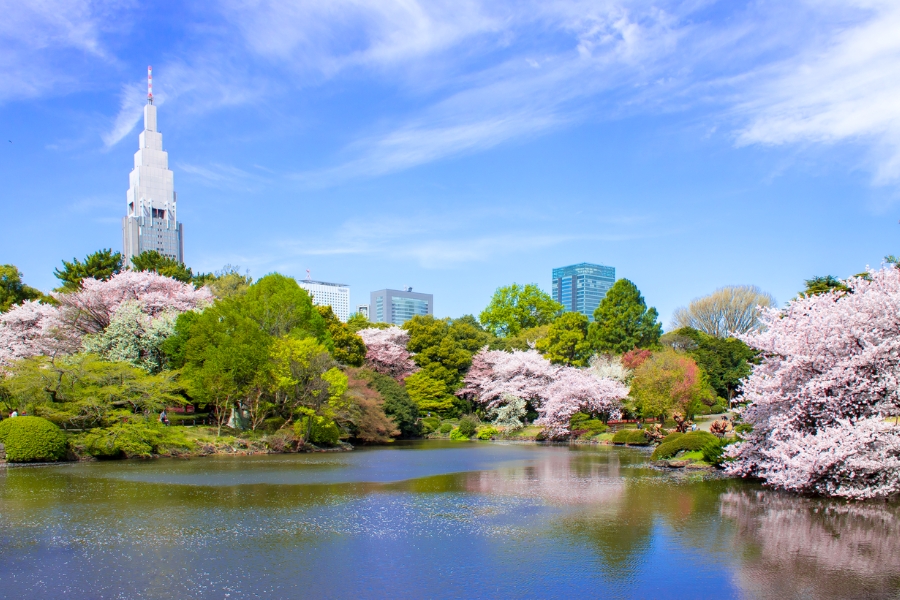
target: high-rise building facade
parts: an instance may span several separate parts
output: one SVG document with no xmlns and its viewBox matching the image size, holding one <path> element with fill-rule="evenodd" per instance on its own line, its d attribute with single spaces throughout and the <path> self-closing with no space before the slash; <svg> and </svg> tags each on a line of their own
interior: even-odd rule
<svg viewBox="0 0 900 600">
<path fill-rule="evenodd" d="M 616 280 L 614 267 L 585 263 L 552 269 L 552 294 L 555 300 L 564 305 L 566 311 L 579 312 L 583 314 L 593 321 L 594 311 Z"/>
<path fill-rule="evenodd" d="M 162 136 L 157 127 L 157 107 L 153 104 L 152 87 L 152 71 L 148 67 L 148 102 L 144 109 L 144 128 L 139 137 L 139 148 L 134 157 L 134 167 L 130 174 L 130 184 L 127 194 L 127 215 L 123 220 L 123 254 L 127 263 L 143 252 L 153 250 L 184 263 L 183 226 L 177 221 L 176 204 L 177 197 L 174 188 L 173 173 L 168 167 L 168 156 L 162 145 Z"/>
<path fill-rule="evenodd" d="M 369 315 L 370 321 L 390 323 L 396 325 L 401 325 L 416 315 L 433 315 L 433 295 L 413 292 L 411 287 L 403 291 L 386 289 L 370 293 Z"/>
<path fill-rule="evenodd" d="M 350 286 L 343 284 L 306 280 L 297 281 L 300 286 L 309 292 L 315 305 L 327 306 L 331 306 L 332 310 L 340 321 L 345 322 L 348 320 L 350 311 Z"/>
<path fill-rule="evenodd" d="M 358 304 L 357 307 L 356 312 L 360 315 L 368 319 L 369 317 L 369 304 Z"/>
</svg>

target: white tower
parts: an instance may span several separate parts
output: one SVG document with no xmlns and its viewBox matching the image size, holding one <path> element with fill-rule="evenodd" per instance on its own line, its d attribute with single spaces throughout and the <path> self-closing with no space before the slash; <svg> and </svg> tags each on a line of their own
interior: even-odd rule
<svg viewBox="0 0 900 600">
<path fill-rule="evenodd" d="M 157 129 L 157 116 L 152 93 L 152 68 L 148 66 L 148 102 L 144 109 L 144 128 L 139 137 L 139 148 L 134 157 L 134 167 L 130 174 L 130 184 L 127 194 L 127 215 L 123 220 L 123 235 L 124 257 L 127 264 L 131 263 L 132 258 L 145 251 L 153 250 L 183 263 L 183 226 L 176 219 L 176 195 L 174 188 L 173 172 L 168 168 L 168 157 L 162 146 L 162 135 Z"/>
</svg>

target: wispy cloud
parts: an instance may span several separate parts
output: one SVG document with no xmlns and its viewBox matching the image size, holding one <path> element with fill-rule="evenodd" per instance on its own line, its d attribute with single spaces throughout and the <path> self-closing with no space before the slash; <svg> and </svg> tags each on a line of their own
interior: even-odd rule
<svg viewBox="0 0 900 600">
<path fill-rule="evenodd" d="M 201 181 L 205 186 L 231 191 L 254 191 L 269 180 L 257 174 L 248 172 L 234 166 L 211 163 L 204 166 L 180 162 L 177 165 L 178 170 Z"/>
</svg>

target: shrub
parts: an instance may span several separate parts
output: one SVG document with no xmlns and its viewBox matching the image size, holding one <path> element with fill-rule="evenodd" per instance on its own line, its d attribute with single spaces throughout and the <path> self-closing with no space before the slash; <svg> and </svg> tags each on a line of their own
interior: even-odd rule
<svg viewBox="0 0 900 600">
<path fill-rule="evenodd" d="M 489 440 L 500 433 L 498 429 L 492 426 L 487 426 L 479 430 L 477 434 L 478 439 L 483 440 Z"/>
<path fill-rule="evenodd" d="M 341 432 L 336 423 L 331 419 L 321 416 L 315 416 L 311 417 L 304 417 L 295 423 L 294 427 L 294 431 L 297 437 L 305 439 L 310 418 L 314 419 L 309 438 L 307 442 L 318 445 L 334 446 L 339 442 Z"/>
<path fill-rule="evenodd" d="M 461 432 L 459 428 L 454 428 L 450 433 L 450 439 L 453 441 L 468 441 L 470 436 L 468 436 Z"/>
<path fill-rule="evenodd" d="M 296 437 L 293 430 L 289 429 L 282 429 L 266 437 L 266 443 L 270 450 L 274 452 L 279 453 L 292 450 L 296 441 Z"/>
<path fill-rule="evenodd" d="M 450 433 L 453 429 L 453 425 L 452 424 L 448 422 L 449 423 L 444 423 L 441 425 L 439 430 L 441 434 L 446 434 Z"/>
<path fill-rule="evenodd" d="M 468 438 L 472 437 L 476 432 L 477 426 L 477 422 L 473 417 L 469 416 L 464 416 L 460 421 L 458 427 L 459 432 L 464 435 Z"/>
<path fill-rule="evenodd" d="M 53 423 L 43 418 L 30 416 L 21 416 L 3 420 L 0 424 L 0 443 L 5 444 L 6 460 L 10 462 L 34 462 L 55 461 L 64 458 L 66 451 L 66 441 L 64 433 Z"/>
<path fill-rule="evenodd" d="M 723 438 L 711 441 L 704 445 L 701 450 L 704 461 L 715 466 L 721 466 L 725 463 L 724 451 L 725 447 L 735 442 L 735 440 L 727 440 Z"/>
<path fill-rule="evenodd" d="M 570 429 L 574 432 L 576 431 L 591 436 L 596 435 L 604 432 L 608 430 L 608 426 L 598 419 L 592 419 L 589 415 L 579 412 L 574 414 L 570 420 Z"/>
<path fill-rule="evenodd" d="M 136 421 L 105 428 L 95 428 L 73 437 L 70 441 L 70 446 L 75 454 L 81 456 L 87 455 L 99 458 L 115 458 L 123 456 L 127 458 L 146 458 L 155 455 L 167 455 L 180 454 L 193 449 L 192 443 L 188 441 L 181 428 L 168 428 L 153 422 Z"/>
<path fill-rule="evenodd" d="M 615 433 L 612 440 L 614 444 L 645 445 L 649 444 L 649 441 L 644 430 L 634 429 L 624 429 Z"/>
<path fill-rule="evenodd" d="M 261 429 L 266 432 L 276 432 L 285 424 L 286 420 L 282 417 L 277 416 L 275 417 L 267 418 L 263 421 Z"/>
<path fill-rule="evenodd" d="M 658 446 L 651 457 L 652 460 L 666 459 L 676 455 L 679 452 L 683 450 L 690 451 L 696 451 L 700 450 L 707 444 L 712 441 L 718 441 L 717 437 L 705 431 L 693 431 L 685 434 L 671 441 L 665 441 Z"/>
<path fill-rule="evenodd" d="M 422 419 L 422 424 L 424 433 L 428 434 L 433 432 L 437 430 L 441 425 L 440 418 L 432 416 Z"/>
<path fill-rule="evenodd" d="M 664 437 L 659 444 L 664 444 L 669 442 L 673 442 L 678 439 L 684 436 L 686 434 L 679 432 L 672 432 Z"/>
</svg>

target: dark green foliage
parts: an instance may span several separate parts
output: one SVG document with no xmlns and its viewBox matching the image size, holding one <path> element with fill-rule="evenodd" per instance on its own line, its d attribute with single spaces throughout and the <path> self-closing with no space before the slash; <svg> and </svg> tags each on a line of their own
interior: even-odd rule
<svg viewBox="0 0 900 600">
<path fill-rule="evenodd" d="M 657 460 L 671 458 L 681 451 L 696 451 L 701 450 L 707 443 L 718 441 L 717 437 L 705 431 L 694 431 L 683 435 L 670 441 L 665 441 L 658 446 L 651 457 L 652 460 Z"/>
<path fill-rule="evenodd" d="M 570 420 L 570 430 L 574 432 L 582 432 L 587 435 L 592 436 L 605 432 L 609 427 L 599 419 L 595 419 L 584 413 L 578 412 L 573 415 Z"/>
<path fill-rule="evenodd" d="M 39 300 L 44 297 L 42 293 L 36 289 L 26 285 L 22 281 L 22 276 L 17 267 L 8 264 L 6 265 L 0 265 L 0 312 L 5 312 L 13 305 L 21 304 L 27 300 Z"/>
<path fill-rule="evenodd" d="M 439 432 L 443 434 L 447 434 L 449 433 L 453 430 L 453 426 L 450 422 L 446 422 L 440 425 Z"/>
<path fill-rule="evenodd" d="M 39 462 L 56 461 L 65 457 L 66 451 L 66 442 L 64 433 L 53 423 L 43 418 L 31 416 L 21 416 L 3 420 L 0 424 L 0 443 L 5 444 L 6 460 L 10 462 Z"/>
<path fill-rule="evenodd" d="M 424 434 L 429 434 L 437 430 L 440 426 L 440 418 L 432 416 L 422 419 L 422 424 Z"/>
<path fill-rule="evenodd" d="M 658 314 L 655 308 L 647 308 L 645 301 L 635 284 L 626 279 L 620 279 L 612 287 L 600 303 L 594 313 L 594 321 L 590 326 L 588 332 L 588 340 L 595 352 L 616 354 L 622 354 L 636 348 L 647 348 L 656 345 L 662 332 L 662 327 L 657 321 Z"/>
<path fill-rule="evenodd" d="M 623 429 L 614 434 L 612 441 L 615 444 L 644 445 L 649 445 L 649 440 L 644 430 L 634 429 Z"/>
<path fill-rule="evenodd" d="M 333 446 L 339 443 L 341 432 L 334 420 L 321 416 L 308 417 L 308 416 L 297 421 L 294 426 L 294 431 L 297 436 L 302 438 L 306 436 L 310 418 L 314 419 L 313 420 L 309 438 L 307 442 L 317 445 Z"/>
<path fill-rule="evenodd" d="M 362 339 L 345 324 L 338 319 L 330 306 L 316 306 L 317 311 L 325 321 L 334 346 L 333 355 L 336 361 L 343 365 L 352 366 L 361 366 L 365 358 L 366 348 Z"/>
<path fill-rule="evenodd" d="M 72 292 L 80 290 L 82 279 L 90 278 L 105 281 L 121 271 L 123 267 L 122 255 L 118 252 L 114 252 L 110 249 L 102 249 L 87 256 L 83 263 L 74 257 L 72 262 L 63 261 L 63 270 L 55 269 L 54 274 L 62 283 L 61 287 L 57 288 L 56 291 L 63 292 Z"/>
<path fill-rule="evenodd" d="M 717 466 L 723 465 L 725 461 L 724 452 L 725 447 L 736 442 L 736 440 L 730 440 L 723 438 L 707 442 L 701 449 L 704 461 L 712 465 Z"/>
<path fill-rule="evenodd" d="M 661 444 L 672 442 L 684 436 L 686 434 L 679 432 L 672 432 L 665 437 L 661 440 Z"/>
<path fill-rule="evenodd" d="M 735 396 L 742 380 L 749 375 L 752 364 L 758 363 L 758 353 L 736 338 L 718 338 L 689 327 L 684 327 L 668 333 L 661 338 L 660 342 L 673 348 L 688 353 L 707 376 L 707 381 L 719 397 L 729 400 Z"/>
<path fill-rule="evenodd" d="M 201 313 L 194 311 L 188 311 L 178 315 L 173 334 L 166 339 L 160 346 L 160 350 L 165 358 L 166 367 L 173 369 L 178 369 L 184 366 L 185 362 L 185 355 L 192 325 L 199 317 Z"/>
<path fill-rule="evenodd" d="M 822 294 L 833 291 L 840 292 L 848 292 L 849 288 L 839 279 L 831 275 L 817 276 L 805 281 L 805 289 L 801 292 L 801 296 L 809 296 Z"/>
<path fill-rule="evenodd" d="M 131 261 L 133 269 L 137 271 L 149 271 L 187 283 L 193 282 L 193 274 L 190 268 L 186 267 L 183 263 L 153 250 L 143 252 L 137 256 L 133 257 Z"/>
<path fill-rule="evenodd" d="M 101 458 L 147 458 L 157 455 L 169 456 L 185 454 L 193 449 L 193 443 L 187 440 L 181 427 L 166 427 L 156 422 L 134 421 L 105 428 L 96 428 L 75 436 L 70 440 L 70 446 L 77 455 L 85 455 Z"/>
<path fill-rule="evenodd" d="M 277 431 L 284 425 L 286 421 L 283 417 L 277 416 L 264 419 L 262 427 L 263 431 L 271 433 Z"/>
<path fill-rule="evenodd" d="M 385 414 L 392 419 L 400 430 L 401 437 L 408 438 L 418 437 L 422 435 L 422 428 L 418 421 L 419 417 L 418 407 L 411 400 L 404 387 L 391 377 L 367 369 L 360 372 L 370 379 L 372 387 L 379 392 L 384 400 L 382 407 Z"/>
<path fill-rule="evenodd" d="M 589 322 L 587 317 L 577 312 L 566 312 L 558 317 L 549 327 L 548 335 L 537 342 L 536 347 L 549 361 L 555 364 L 563 364 L 573 366 L 585 366 L 593 353 L 587 338 Z"/>
<path fill-rule="evenodd" d="M 459 423 L 458 428 L 461 434 L 465 436 L 470 438 L 475 434 L 477 427 L 477 421 L 471 416 L 466 415 L 462 418 Z"/>
</svg>

